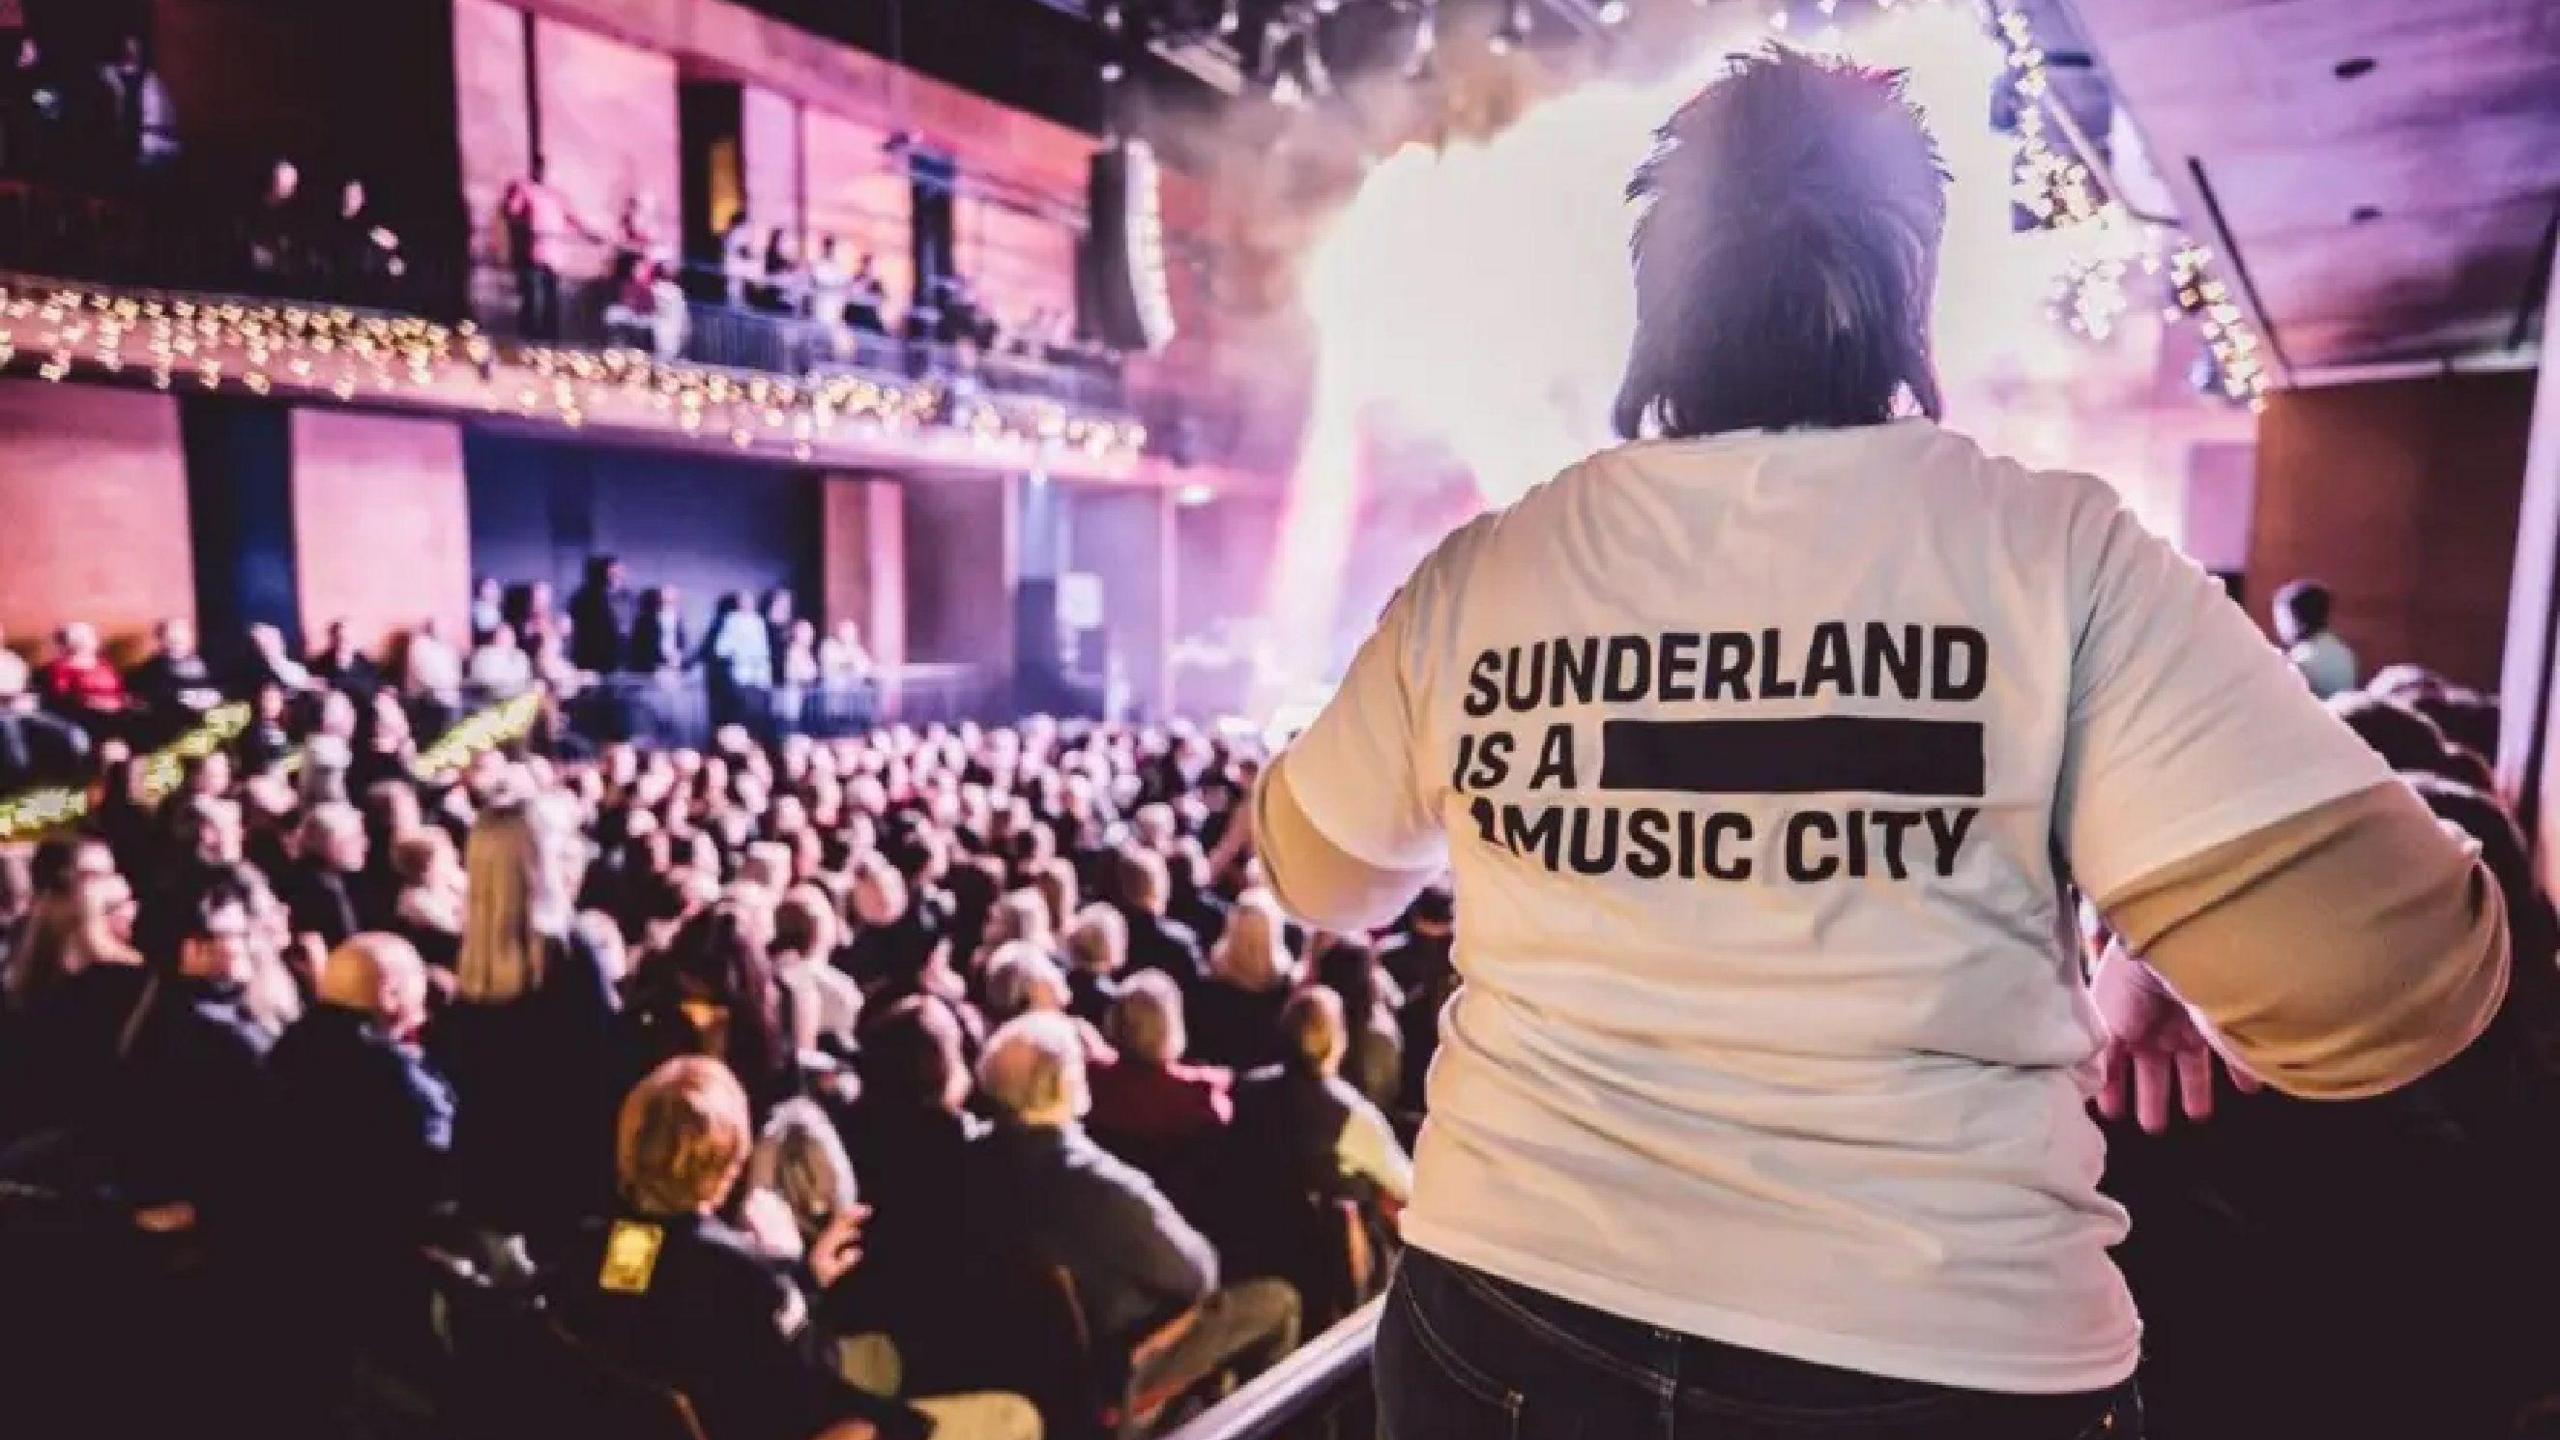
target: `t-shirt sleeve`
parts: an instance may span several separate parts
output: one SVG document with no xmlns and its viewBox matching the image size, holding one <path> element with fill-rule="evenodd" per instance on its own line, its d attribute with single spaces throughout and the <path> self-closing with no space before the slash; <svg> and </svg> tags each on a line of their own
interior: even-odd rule
<svg viewBox="0 0 2560 1440">
<path fill-rule="evenodd" d="M 2211 577 L 2145 528 L 2110 497 L 2084 508 L 2072 547 L 2080 621 L 2072 662 L 2071 713 L 2055 801 L 2054 830 L 2079 886 L 2101 899 L 2183 858 L 2390 778 L 2383 761 L 2315 699 L 2291 666 Z"/>
<path fill-rule="evenodd" d="M 1335 695 L 1281 758 L 1290 791 L 1313 826 L 1342 853 L 1381 870 L 1405 872 L 1433 869 L 1446 862 L 1445 837 L 1424 783 L 1425 767 L 1421 757 L 1420 700 L 1414 680 L 1414 613 L 1431 569 L 1428 561 L 1388 605 L 1377 626 L 1359 650 Z"/>
</svg>

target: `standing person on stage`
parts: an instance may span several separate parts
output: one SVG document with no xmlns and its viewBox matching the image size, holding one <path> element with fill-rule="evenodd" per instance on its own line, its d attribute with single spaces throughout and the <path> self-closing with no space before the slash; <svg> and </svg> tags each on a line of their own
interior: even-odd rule
<svg viewBox="0 0 2560 1440">
<path fill-rule="evenodd" d="M 1455 874 L 1459 989 L 1444 1021 L 1399 1276 L 1376 1342 L 1376 1381 L 1387 1434 L 2019 1437 L 2138 1436 L 2140 1321 L 2108 1253 L 2126 1219 L 2097 1189 L 2103 1141 L 2085 1109 L 2105 1064 L 2132 1072 L 2145 1111 L 2209 1104 L 2213 1045 L 2276 1088 L 2310 1097 L 2370 1096 L 2408 1083 L 2469 1046 L 2505 991 L 2503 906 L 2488 875 L 2308 692 L 2209 576 L 2149 533 L 2098 479 L 2026 469 L 1942 427 L 1928 323 L 1946 196 L 1937 150 L 1890 75 L 1780 50 L 1742 59 L 1673 116 L 1636 178 L 1635 331 L 1615 423 L 1627 440 L 1449 536 L 1389 604 L 1335 697 L 1257 790 L 1254 833 L 1284 904 L 1335 931 L 1385 924 L 1444 867 Z M 2090 896 L 2124 944 L 2084 984 L 2068 889 Z"/>
</svg>

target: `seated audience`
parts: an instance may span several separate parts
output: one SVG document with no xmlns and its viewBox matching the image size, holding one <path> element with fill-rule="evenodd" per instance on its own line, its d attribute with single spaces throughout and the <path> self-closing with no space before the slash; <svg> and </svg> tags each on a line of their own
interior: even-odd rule
<svg viewBox="0 0 2560 1440">
<path fill-rule="evenodd" d="M 417 1252 L 434 1234 L 437 1214 L 445 1199 L 455 1105 L 450 1089 L 425 1062 L 416 1042 L 426 1018 L 428 988 L 424 966 L 413 949 L 395 936 L 367 932 L 336 946 L 321 969 L 314 1004 L 280 1036 L 269 1056 L 267 1086 L 274 1109 L 275 1164 L 265 1178 L 270 1197 L 266 1219 L 279 1241 L 271 1262 L 293 1291 L 300 1345 L 374 1342 L 408 1348 L 426 1344 L 427 1299 Z"/>
<path fill-rule="evenodd" d="M 1167 917 L 1172 885 L 1164 859 L 1152 851 L 1131 845 L 1122 847 L 1112 860 L 1116 907 L 1128 924 L 1127 965 L 1130 971 L 1162 970 L 1186 987 L 1205 979 L 1207 972 L 1198 939 L 1188 927 Z"/>
<path fill-rule="evenodd" d="M 155 628 L 155 649 L 127 677 L 128 693 L 156 712 L 172 733 L 191 724 L 222 701 L 222 694 L 204 657 L 198 652 L 193 626 L 182 618 L 163 619 Z"/>
<path fill-rule="evenodd" d="M 362 914 L 358 901 L 370 843 L 361 813 L 352 806 L 337 801 L 310 807 L 296 833 L 294 859 L 278 883 L 291 912 L 294 934 L 315 936 L 322 951 L 331 951 L 384 916 Z"/>
<path fill-rule="evenodd" d="M 1224 1129 L 1233 1116 L 1230 1071 L 1185 1063 L 1186 1036 L 1182 992 L 1167 975 L 1150 971 L 1132 977 L 1110 1010 L 1107 1035 L 1117 1051 L 1113 1062 L 1088 1069 L 1093 1108 L 1086 1123 L 1099 1144 L 1146 1172 L 1179 1201 L 1193 1200 L 1207 1155 L 1202 1147 Z"/>
<path fill-rule="evenodd" d="M 1127 923 L 1118 910 L 1098 902 L 1079 913 L 1066 931 L 1065 942 L 1072 1013 L 1089 1023 L 1104 1024 L 1125 988 L 1122 974 L 1126 966 Z"/>
<path fill-rule="evenodd" d="M 487 698 L 498 700 L 511 699 L 531 689 L 534 678 L 531 658 L 519 645 L 515 626 L 502 622 L 485 642 L 471 651 L 464 677 L 471 688 Z"/>
<path fill-rule="evenodd" d="M 809 1300 L 790 1273 L 753 1239 L 716 1218 L 745 1170 L 753 1139 L 746 1093 L 720 1063 L 699 1056 L 666 1061 L 623 1100 L 615 1140 L 618 1200 L 605 1217 L 579 1227 L 545 1289 L 553 1310 L 569 1332 L 690 1401 L 708 1435 L 725 1440 L 917 1440 L 934 1429 L 922 1414 L 857 1390 L 838 1375 L 827 1336 L 813 1325 Z M 805 1271 L 822 1291 L 853 1270 L 861 1255 L 858 1210 L 837 1217 L 808 1249 Z"/>
<path fill-rule="evenodd" d="M 0 642 L 0 786 L 18 787 L 41 777 L 72 774 L 91 751 L 89 736 L 75 722 L 39 710 L 37 697 L 29 691 L 30 673 L 25 660 Z"/>
<path fill-rule="evenodd" d="M 618 1057 L 614 983 L 599 957 L 574 935 L 572 903 L 582 865 L 570 821 L 549 797 L 539 800 L 503 799 L 478 817 L 466 848 L 467 917 L 456 962 L 455 994 L 428 1031 L 429 1053 L 456 1091 L 454 1161 L 457 1196 L 474 1222 L 505 1236 L 555 1237 L 602 1202 L 610 1172 L 607 1151 Z"/>
<path fill-rule="evenodd" d="M 1260 1279 L 1220 1288 L 1218 1255 L 1146 1176 L 1093 1143 L 1080 1124 L 1090 1108 L 1083 1045 L 1071 1021 L 1060 1015 L 1030 1014 L 1010 1023 L 991 1038 L 979 1067 L 979 1087 L 997 1118 L 996 1129 L 971 1149 L 964 1205 L 974 1241 L 986 1253 L 1018 1256 L 1028 1263 L 1061 1267 L 1070 1277 L 1097 1354 L 1135 1357 L 1128 1379 L 1136 1395 L 1179 1393 L 1225 1374 L 1248 1379 L 1296 1347 L 1300 1316 L 1298 1297 L 1285 1283 Z"/>
<path fill-rule="evenodd" d="M 1363 937 L 1336 938 L 1319 953 L 1313 968 L 1315 983 L 1331 991 L 1342 1003 L 1347 1029 L 1347 1053 L 1340 1070 L 1353 1087 L 1381 1109 L 1393 1109 L 1401 1095 L 1404 1074 L 1403 1037 L 1396 1017 L 1402 998 L 1377 962 L 1374 949 Z"/>
<path fill-rule="evenodd" d="M 346 694 L 360 705 L 367 703 L 383 681 L 379 667 L 355 642 L 348 622 L 338 618 L 325 625 L 323 642 L 312 654 L 307 663 L 308 676 L 319 684 Z"/>
<path fill-rule="evenodd" d="M 2278 636 L 2291 662 L 2315 695 L 2324 699 L 2354 690 L 2360 677 L 2355 653 L 2330 628 L 2333 599 L 2327 587 L 2316 580 L 2298 579 L 2279 588 L 2274 600 L 2274 616 Z"/>
<path fill-rule="evenodd" d="M 1252 889 L 1238 897 L 1229 929 L 1212 958 L 1210 980 L 1195 988 L 1191 1019 L 1196 1052 L 1205 1060 L 1240 1070 L 1276 1062 L 1282 1055 L 1278 1020 L 1297 966 L 1286 945 L 1286 925 L 1275 899 L 1266 890 Z"/>
<path fill-rule="evenodd" d="M 84 622 L 71 622 L 56 632 L 57 655 L 41 668 L 38 677 L 42 699 L 51 710 L 97 735 L 122 735 L 132 704 L 121 675 L 103 654 L 96 630 Z"/>
<path fill-rule="evenodd" d="M 719 1059 L 747 1090 L 759 1119 L 798 1090 L 799 1071 L 782 1019 L 764 936 L 769 922 L 758 904 L 733 897 L 702 910 L 683 923 L 664 949 L 645 959 L 626 988 L 626 1040 L 644 1067 L 679 1055 L 701 1055 Z"/>
<path fill-rule="evenodd" d="M 825 890 L 814 884 L 792 885 L 775 908 L 771 957 L 792 1017 L 792 1038 L 797 1049 L 850 1053 L 864 1005 L 860 988 L 832 965 L 839 929 L 836 907 Z"/>
<path fill-rule="evenodd" d="M 1345 1006 L 1335 991 L 1321 986 L 1297 991 L 1285 1006 L 1281 1024 L 1289 1054 L 1282 1062 L 1247 1073 L 1235 1085 L 1232 1156 L 1238 1172 L 1263 1170 L 1246 1181 L 1248 1188 L 1273 1178 L 1267 1193 L 1351 1196 L 1397 1210 L 1410 1198 L 1413 1166 L 1381 1110 L 1343 1077 L 1342 1068 L 1351 1046 Z"/>
<path fill-rule="evenodd" d="M 468 903 L 464 873 L 450 834 L 442 828 L 422 824 L 400 832 L 389 848 L 397 884 L 389 930 L 412 946 L 432 972 L 440 973 L 448 983 L 458 961 Z"/>
</svg>

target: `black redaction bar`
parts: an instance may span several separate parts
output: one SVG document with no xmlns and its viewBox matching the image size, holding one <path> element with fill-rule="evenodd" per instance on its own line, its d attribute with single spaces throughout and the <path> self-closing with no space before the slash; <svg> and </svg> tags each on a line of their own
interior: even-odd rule
<svg viewBox="0 0 2560 1440">
<path fill-rule="evenodd" d="M 1614 720 L 1603 723 L 1602 790 L 1727 794 L 1788 794 L 1862 792 L 1912 796 L 1979 798 L 1985 791 L 1984 729 L 1980 722 L 1841 716 L 1796 719 L 1648 721 Z"/>
</svg>

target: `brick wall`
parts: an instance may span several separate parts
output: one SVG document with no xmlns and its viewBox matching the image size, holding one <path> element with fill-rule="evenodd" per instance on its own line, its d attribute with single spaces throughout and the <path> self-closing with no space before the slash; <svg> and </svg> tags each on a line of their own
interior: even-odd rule
<svg viewBox="0 0 2560 1440">
<path fill-rule="evenodd" d="M 25 650 L 66 618 L 88 619 L 112 640 L 139 640 L 157 619 L 196 613 L 185 468 L 176 401 L 166 395 L 11 380 L 0 387 L 0 577 L 0 622 L 11 645 Z"/>
<path fill-rule="evenodd" d="M 303 631 L 315 639 L 330 619 L 348 619 L 360 644 L 375 647 L 429 615 L 439 618 L 448 634 L 462 634 L 470 575 L 470 538 L 461 428 L 455 421 L 397 418 L 313 408 L 292 413 L 294 538 Z"/>
</svg>

